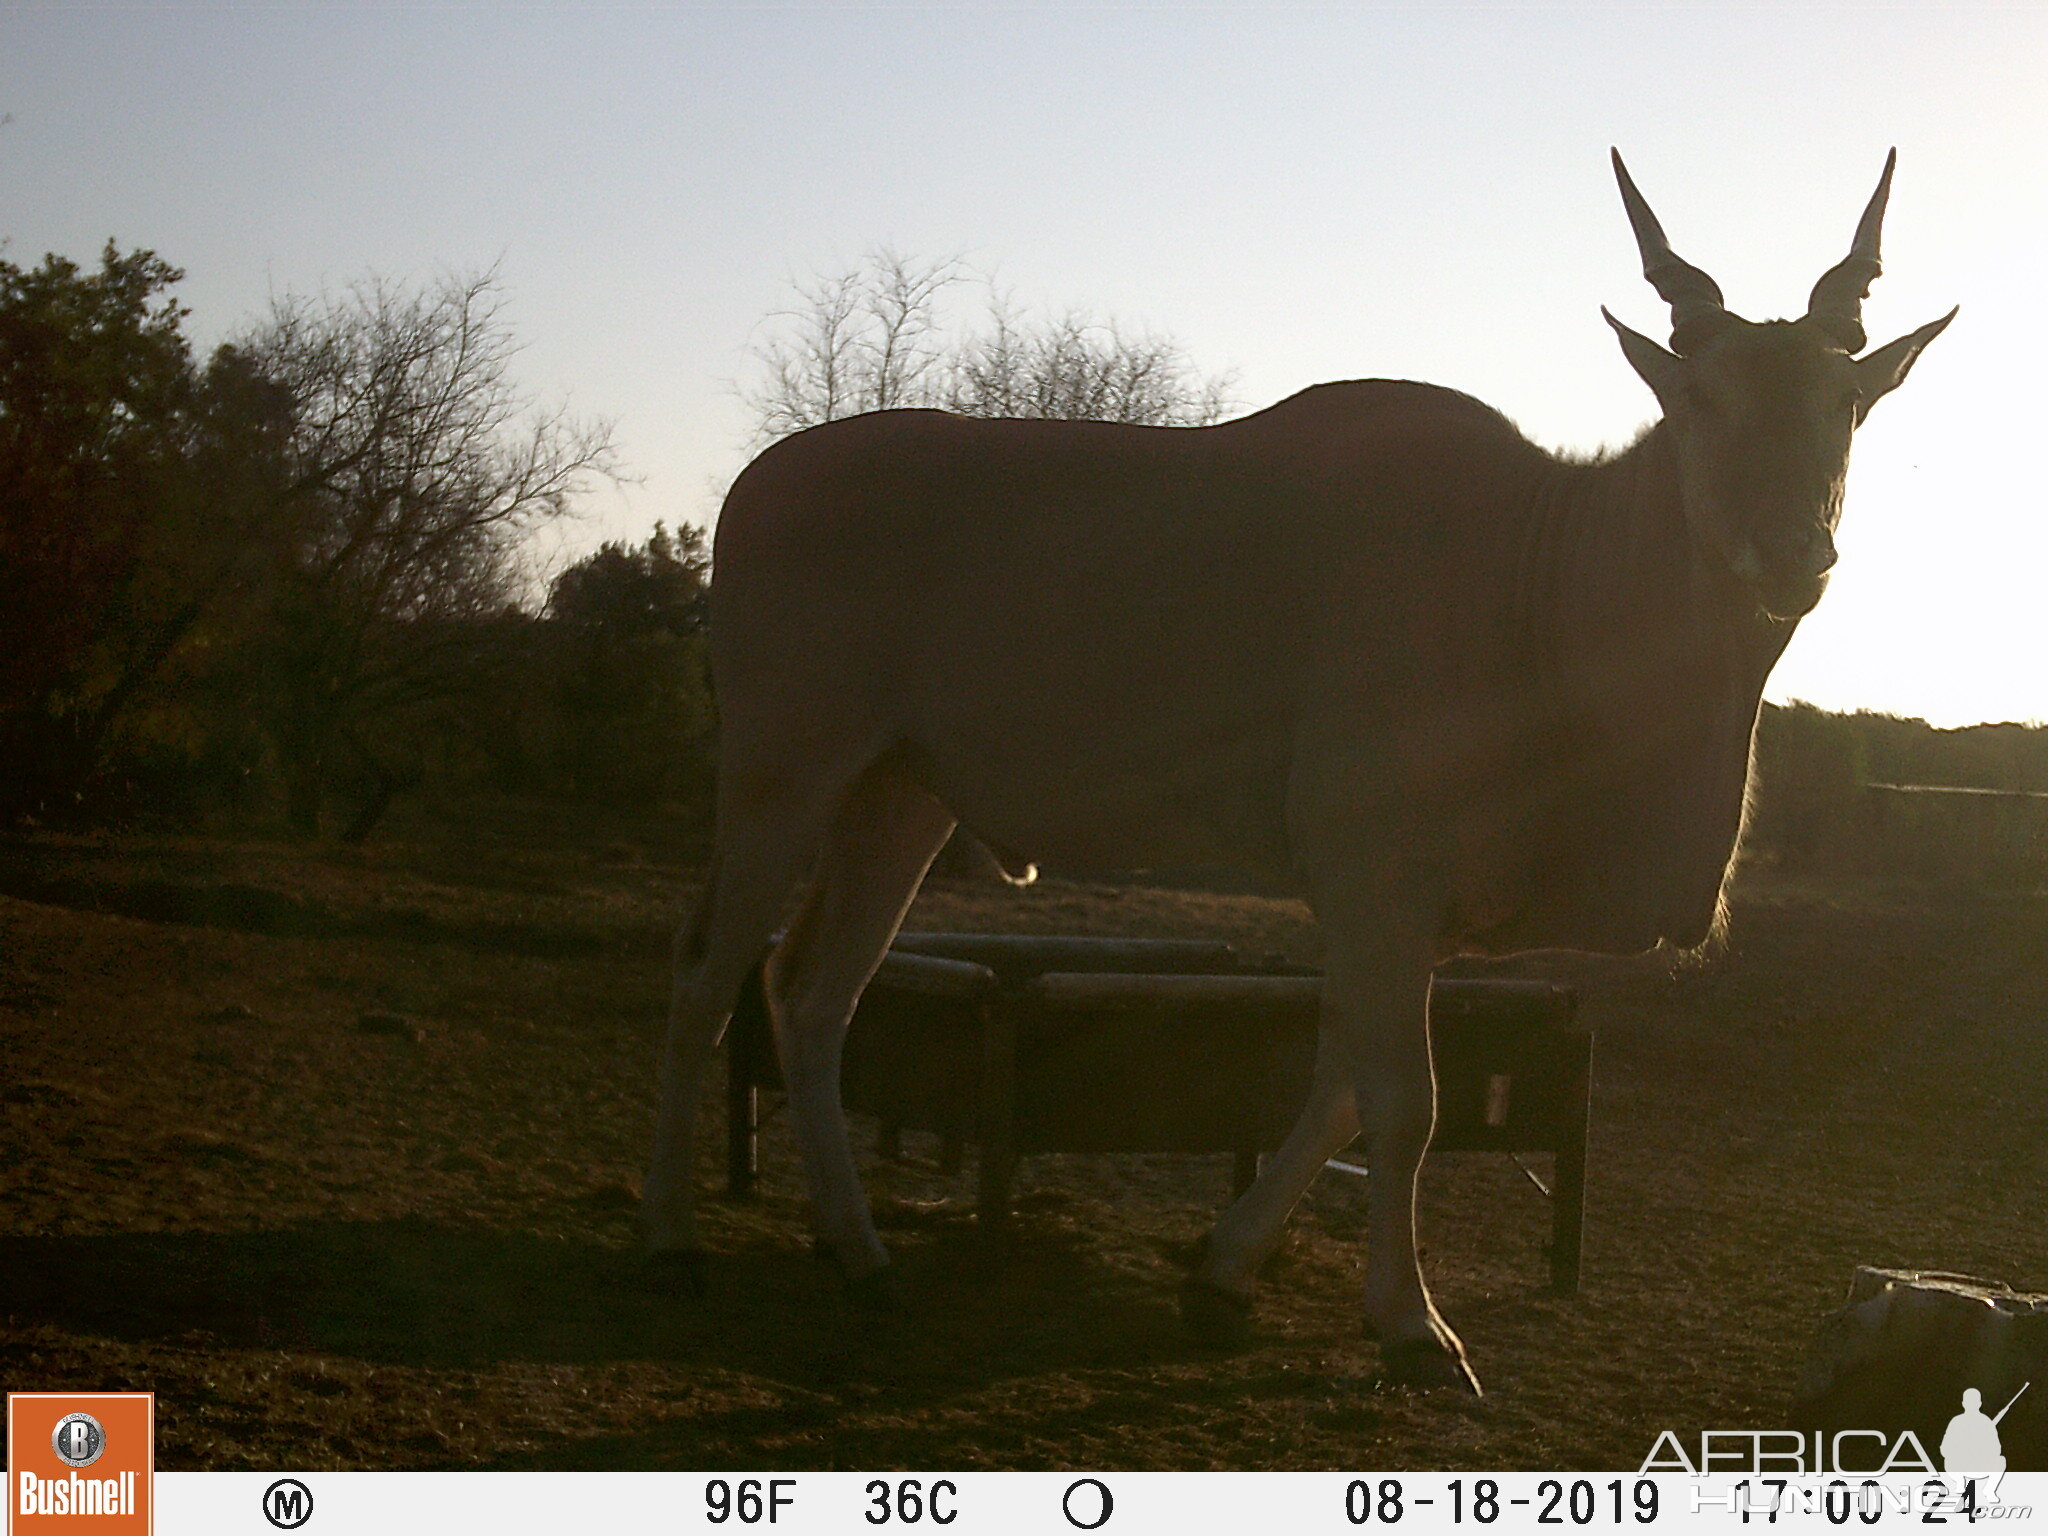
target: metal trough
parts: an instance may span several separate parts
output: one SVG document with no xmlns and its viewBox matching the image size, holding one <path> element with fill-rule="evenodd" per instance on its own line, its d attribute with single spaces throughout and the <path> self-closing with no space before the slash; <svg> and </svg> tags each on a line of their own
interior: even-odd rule
<svg viewBox="0 0 2048 1536">
<path fill-rule="evenodd" d="M 1233 1153 L 1237 1189 L 1249 1186 L 1260 1154 L 1277 1147 L 1307 1097 L 1322 976 L 1273 956 L 1248 959 L 1225 942 L 904 932 L 862 998 L 844 1051 L 843 1094 L 848 1111 L 876 1116 L 890 1148 L 903 1128 L 938 1134 L 948 1168 L 957 1168 L 964 1143 L 976 1145 L 980 1219 L 992 1225 L 1006 1218 L 1017 1159 L 1037 1153 Z M 1432 1151 L 1550 1152 L 1555 1157 L 1550 1272 L 1556 1290 L 1576 1291 L 1580 1268 L 1592 1039 L 1574 1023 L 1576 995 L 1544 981 L 1439 979 L 1432 990 L 1430 1019 L 1440 1107 Z M 737 1197 L 750 1192 L 758 1161 L 759 1092 L 782 1087 L 758 971 L 741 998 L 728 1034 L 728 1185 Z"/>
</svg>

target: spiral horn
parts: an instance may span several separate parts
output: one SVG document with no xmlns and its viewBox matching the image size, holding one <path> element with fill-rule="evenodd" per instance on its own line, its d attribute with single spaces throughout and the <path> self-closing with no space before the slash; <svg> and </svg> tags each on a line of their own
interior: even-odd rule
<svg viewBox="0 0 2048 1536">
<path fill-rule="evenodd" d="M 1821 277 L 1814 287 L 1809 300 L 1808 317 L 1853 352 L 1861 351 L 1868 342 L 1859 311 L 1873 280 L 1882 272 L 1878 248 L 1896 160 L 1896 148 L 1889 152 L 1880 181 L 1860 219 L 1849 255 Z"/>
<path fill-rule="evenodd" d="M 1610 152 L 1621 195 L 1641 254 L 1644 276 L 1672 309 L 1672 350 L 1683 356 L 1696 348 L 1729 319 L 1721 291 L 1712 277 L 1674 254 L 1659 222 L 1631 178 L 1617 149 Z"/>
</svg>

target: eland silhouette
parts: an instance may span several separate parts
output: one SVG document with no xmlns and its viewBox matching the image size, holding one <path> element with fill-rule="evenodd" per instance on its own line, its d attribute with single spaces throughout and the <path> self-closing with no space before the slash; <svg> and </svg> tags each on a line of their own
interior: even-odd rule
<svg viewBox="0 0 2048 1536">
<path fill-rule="evenodd" d="M 1819 280 L 1800 319 L 1754 323 L 1729 312 L 1713 279 L 1676 256 L 1616 153 L 1613 165 L 1649 281 L 1672 310 L 1670 349 L 1606 317 L 1664 414 L 1626 450 L 1589 460 L 1552 455 L 1474 398 L 1422 383 L 1374 380 L 1319 385 L 1248 417 L 1199 429 L 962 417 L 934 410 L 882 411 L 811 428 L 763 451 L 733 484 L 717 528 L 710 622 L 721 724 L 714 866 L 701 908 L 679 937 L 658 1126 L 642 1211 L 651 1252 L 686 1290 L 701 1284 L 691 1135 L 706 1068 L 741 986 L 804 891 L 767 968 L 772 1017 L 819 1240 L 856 1293 L 886 1296 L 892 1281 L 849 1148 L 838 1075 L 848 1021 L 939 848 L 961 823 L 1017 871 L 1030 859 L 1093 867 L 1228 863 L 1289 879 L 1312 905 L 1326 952 L 1315 1086 L 1291 1135 L 1212 1232 L 1182 1301 L 1191 1322 L 1213 1333 L 1248 1326 L 1254 1273 L 1323 1161 L 1364 1128 L 1369 1150 L 1365 1321 L 1392 1380 L 1479 1390 L 1459 1339 L 1435 1309 L 1416 1263 L 1414 1189 L 1436 1113 L 1426 1005 L 1432 969 L 1453 956 L 1554 948 L 1613 953 L 1699 946 L 1714 933 L 1743 817 L 1754 722 L 1767 674 L 1827 582 L 1852 433 L 1951 316 L 1859 357 L 1892 159 L 1843 259 Z"/>
</svg>

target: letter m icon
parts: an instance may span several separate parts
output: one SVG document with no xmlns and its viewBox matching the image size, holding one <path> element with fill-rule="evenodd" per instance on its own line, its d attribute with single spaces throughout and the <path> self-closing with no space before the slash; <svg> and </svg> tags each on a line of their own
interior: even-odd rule
<svg viewBox="0 0 2048 1536">
<path fill-rule="evenodd" d="M 263 1497 L 263 1513 L 271 1525 L 280 1529 L 296 1529 L 307 1522 L 312 1512 L 312 1496 L 306 1486 L 295 1479 L 283 1479 L 269 1486 Z"/>
</svg>

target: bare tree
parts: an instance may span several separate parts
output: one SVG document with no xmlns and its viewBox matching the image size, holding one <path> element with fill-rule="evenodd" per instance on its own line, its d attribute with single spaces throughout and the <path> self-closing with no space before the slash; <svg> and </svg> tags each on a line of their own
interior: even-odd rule
<svg viewBox="0 0 2048 1536">
<path fill-rule="evenodd" d="M 823 422 L 867 411 L 910 406 L 935 406 L 973 415 L 1105 420 L 1152 425 L 1202 425 L 1218 420 L 1232 407 L 1230 375 L 1204 376 L 1173 338 L 1073 310 L 1042 319 L 1020 312 L 1008 297 L 990 290 L 984 314 L 967 324 L 955 322 L 941 308 L 948 293 L 969 280 L 961 258 L 922 262 L 884 247 L 845 271 L 796 284 L 796 303 L 770 317 L 768 336 L 752 349 L 759 379 L 740 390 L 762 443 Z"/>
<path fill-rule="evenodd" d="M 1039 323 L 1018 316 L 1005 297 L 992 298 L 986 327 L 970 336 L 949 359 L 945 404 L 967 415 L 1111 421 L 1145 425 L 1200 426 L 1220 420 L 1231 407 L 1229 376 L 1202 376 L 1175 340 L 1149 332 L 1130 333 L 1117 323 L 1072 310 Z"/>
<path fill-rule="evenodd" d="M 343 767 L 381 800 L 416 774 L 417 736 L 403 729 L 406 718 L 461 690 L 490 616 L 512 606 L 518 590 L 514 546 L 536 526 L 564 515 L 592 479 L 617 473 L 611 426 L 537 404 L 517 388 L 510 369 L 517 351 L 496 274 L 450 275 L 415 292 L 373 276 L 338 295 L 284 296 L 237 348 L 290 401 L 292 480 L 299 490 L 274 574 L 273 706 L 292 817 L 305 830 L 317 825 L 322 791 Z"/>
<path fill-rule="evenodd" d="M 948 362 L 936 310 L 939 296 L 962 279 L 961 265 L 955 258 L 925 263 L 879 247 L 850 270 L 796 284 L 797 304 L 770 317 L 775 331 L 753 350 L 763 377 L 741 394 L 755 415 L 758 439 L 766 442 L 827 421 L 868 411 L 937 403 Z"/>
</svg>

